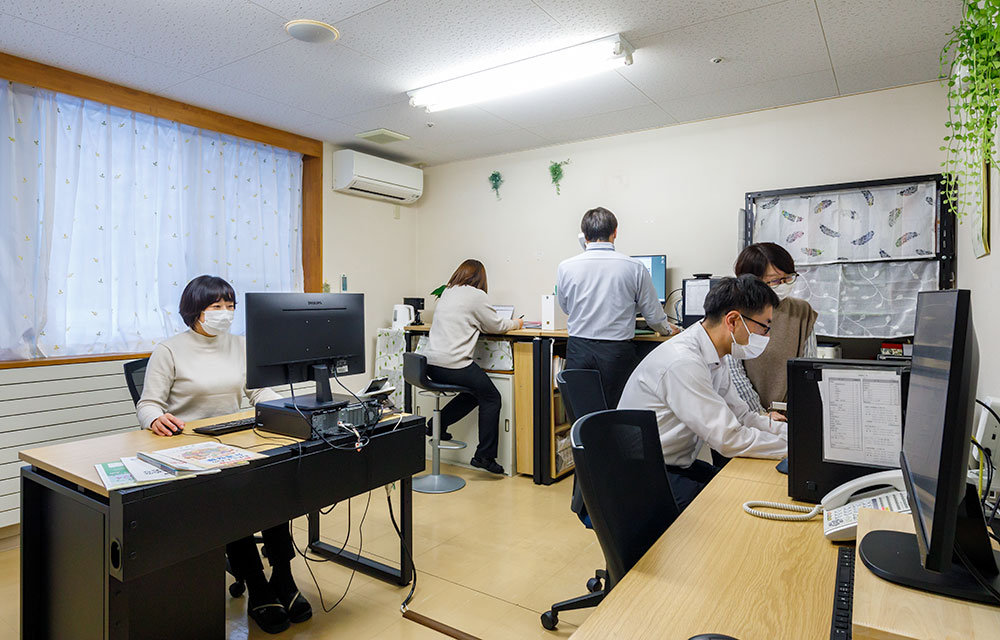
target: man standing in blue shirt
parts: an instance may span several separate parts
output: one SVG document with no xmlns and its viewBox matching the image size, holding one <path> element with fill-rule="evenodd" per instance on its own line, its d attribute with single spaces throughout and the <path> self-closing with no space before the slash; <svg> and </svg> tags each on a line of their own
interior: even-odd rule
<svg viewBox="0 0 1000 640">
<path fill-rule="evenodd" d="M 586 241 L 586 251 L 564 261 L 558 266 L 557 295 L 559 304 L 568 317 L 567 369 L 597 369 L 600 373 L 607 404 L 611 409 L 617 406 L 624 386 L 637 363 L 634 342 L 636 314 L 641 313 L 649 327 L 665 336 L 675 332 L 659 302 L 650 274 L 640 262 L 615 250 L 614 243 L 617 236 L 617 220 L 613 213 L 601 206 L 585 212 L 580 226 Z"/>
</svg>

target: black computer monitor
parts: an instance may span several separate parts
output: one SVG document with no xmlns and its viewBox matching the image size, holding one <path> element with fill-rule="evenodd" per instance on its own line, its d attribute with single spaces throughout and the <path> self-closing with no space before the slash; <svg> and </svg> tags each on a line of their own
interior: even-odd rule
<svg viewBox="0 0 1000 640">
<path fill-rule="evenodd" d="M 978 493 L 968 478 L 968 464 L 979 363 L 978 345 L 972 319 L 970 291 L 964 290 L 919 292 L 903 444 L 900 459 L 916 534 L 885 531 L 871 531 L 861 542 L 859 553 L 864 564 L 880 577 L 907 586 L 972 601 L 1000 604 L 999 555 L 992 551 Z M 992 584 L 993 594 L 985 584 Z"/>
<path fill-rule="evenodd" d="M 637 255 L 632 257 L 640 261 L 650 273 L 659 300 L 661 304 L 666 302 L 666 297 L 667 293 L 666 286 L 666 264 L 665 255 Z"/>
<path fill-rule="evenodd" d="M 329 381 L 331 372 L 338 376 L 364 373 L 365 366 L 364 295 L 359 293 L 246 293 L 247 387 L 255 388 L 316 380 L 316 395 L 295 399 L 299 409 L 314 409 L 334 404 Z"/>
</svg>

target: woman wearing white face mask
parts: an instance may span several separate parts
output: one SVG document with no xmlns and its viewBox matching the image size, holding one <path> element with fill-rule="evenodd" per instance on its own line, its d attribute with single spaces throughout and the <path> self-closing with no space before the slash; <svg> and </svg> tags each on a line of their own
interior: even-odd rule
<svg viewBox="0 0 1000 640">
<path fill-rule="evenodd" d="M 752 274 L 771 287 L 782 302 L 774 309 L 769 340 L 765 348 L 753 359 L 744 363 L 734 357 L 728 359 L 732 381 L 738 392 L 752 410 L 763 413 L 775 402 L 785 402 L 787 393 L 787 360 L 799 357 L 816 357 L 816 340 L 814 329 L 817 314 L 807 301 L 790 296 L 798 276 L 793 259 L 785 249 L 775 243 L 756 243 L 747 247 L 740 253 L 734 268 L 736 275 Z"/>
<path fill-rule="evenodd" d="M 182 432 L 187 421 L 230 414 L 239 411 L 242 397 L 247 397 L 252 404 L 281 397 L 270 389 L 246 389 L 245 337 L 230 334 L 236 303 L 235 291 L 223 278 L 202 275 L 188 283 L 181 296 L 179 311 L 189 330 L 165 340 L 156 346 L 147 365 L 142 396 L 137 404 L 137 415 L 141 426 L 160 436 L 172 436 Z M 227 554 L 233 574 L 245 580 L 249 592 L 248 613 L 265 632 L 277 633 L 287 628 L 291 622 L 301 622 L 311 617 L 311 607 L 295 586 L 289 563 L 295 554 L 287 522 L 286 523 L 262 532 L 269 562 L 272 568 L 270 580 L 265 578 L 262 563 L 252 536 L 227 544 Z"/>
</svg>

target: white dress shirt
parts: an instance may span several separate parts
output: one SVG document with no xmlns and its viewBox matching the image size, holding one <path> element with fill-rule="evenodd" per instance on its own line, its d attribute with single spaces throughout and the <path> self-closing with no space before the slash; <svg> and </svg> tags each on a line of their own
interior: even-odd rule
<svg viewBox="0 0 1000 640">
<path fill-rule="evenodd" d="M 618 409 L 650 409 L 656 413 L 664 459 L 667 465 L 687 467 L 693 463 L 703 443 L 728 457 L 741 456 L 771 458 L 779 458 L 787 455 L 787 424 L 750 411 L 746 403 L 739 397 L 730 381 L 729 369 L 720 359 L 714 345 L 701 323 L 697 323 L 655 349 L 639 364 L 627 382 Z"/>
<path fill-rule="evenodd" d="M 616 251 L 612 242 L 589 242 L 585 252 L 561 262 L 557 271 L 557 298 L 560 306 L 567 315 L 567 326 L 570 337 L 615 341 L 633 340 L 635 333 L 636 311 L 641 312 L 648 326 L 664 336 L 672 333 L 662 306 L 659 301 L 649 273 L 641 262 Z"/>
</svg>

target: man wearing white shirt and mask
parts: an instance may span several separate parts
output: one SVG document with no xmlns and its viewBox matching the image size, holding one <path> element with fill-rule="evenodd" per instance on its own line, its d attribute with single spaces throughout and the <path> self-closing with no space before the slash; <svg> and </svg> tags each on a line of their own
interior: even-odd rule
<svg viewBox="0 0 1000 640">
<path fill-rule="evenodd" d="M 662 449 L 672 490 L 680 509 L 685 508 L 716 473 L 719 468 L 696 458 L 705 443 L 726 457 L 742 456 L 780 459 L 787 454 L 787 426 L 780 414 L 763 415 L 750 411 L 730 382 L 729 371 L 722 358 L 727 355 L 744 361 L 758 356 L 766 348 L 773 309 L 780 301 L 768 285 L 750 274 L 737 277 L 723 278 L 709 293 L 705 300 L 705 319 L 654 350 L 639 364 L 626 383 L 618 409 L 650 409 L 656 412 Z"/>
</svg>

